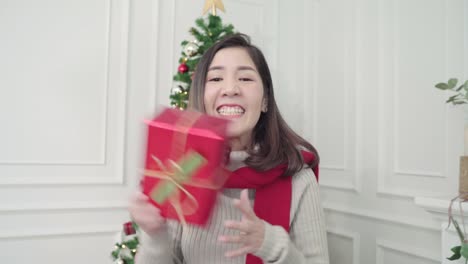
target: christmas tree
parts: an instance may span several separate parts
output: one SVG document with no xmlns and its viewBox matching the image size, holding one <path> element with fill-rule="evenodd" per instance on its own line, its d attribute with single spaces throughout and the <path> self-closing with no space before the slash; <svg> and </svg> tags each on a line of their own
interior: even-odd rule
<svg viewBox="0 0 468 264">
<path fill-rule="evenodd" d="M 234 27 L 231 25 L 223 25 L 222 20 L 216 13 L 216 9 L 225 10 L 221 0 L 206 0 L 203 15 L 211 10 L 207 17 L 196 19 L 195 23 L 197 27 L 191 27 L 189 32 L 195 39 L 190 41 L 185 40 L 181 42 L 182 49 L 181 56 L 179 60 L 180 64 L 176 73 L 173 78 L 174 84 L 170 94 L 171 106 L 182 110 L 187 108 L 187 106 L 192 79 L 196 66 L 206 50 L 223 37 L 234 33 Z M 134 260 L 139 243 L 136 224 L 132 222 L 128 222 L 124 224 L 124 229 L 121 233 L 120 242 L 115 243 L 115 247 L 111 254 L 115 264 L 134 264 Z"/>
<path fill-rule="evenodd" d="M 232 25 L 223 25 L 221 18 L 214 14 L 209 14 L 206 19 L 200 18 L 195 21 L 197 28 L 193 27 L 190 30 L 191 35 L 196 39 L 191 41 L 184 40 L 181 44 L 183 48 L 180 56 L 178 70 L 173 79 L 175 83 L 171 91 L 170 99 L 171 101 L 171 106 L 181 109 L 186 109 L 193 75 L 195 68 L 205 51 L 215 43 L 226 35 L 233 34 L 234 29 Z"/>
</svg>

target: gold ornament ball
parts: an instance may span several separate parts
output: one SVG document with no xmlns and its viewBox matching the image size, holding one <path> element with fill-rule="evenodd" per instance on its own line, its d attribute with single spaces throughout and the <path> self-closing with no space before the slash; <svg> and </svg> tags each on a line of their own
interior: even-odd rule
<svg viewBox="0 0 468 264">
<path fill-rule="evenodd" d="M 193 42 L 189 42 L 184 48 L 184 53 L 191 57 L 197 54 L 199 46 L 198 48 L 198 46 L 195 42 L 191 41 Z"/>
</svg>

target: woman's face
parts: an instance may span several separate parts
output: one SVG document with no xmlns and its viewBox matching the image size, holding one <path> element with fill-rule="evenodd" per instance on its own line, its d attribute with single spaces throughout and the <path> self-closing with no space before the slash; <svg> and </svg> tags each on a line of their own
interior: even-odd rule
<svg viewBox="0 0 468 264">
<path fill-rule="evenodd" d="M 206 113 L 213 116 L 225 118 L 231 120 L 227 130 L 227 135 L 230 140 L 232 150 L 241 150 L 246 148 L 250 144 L 252 132 L 259 119 L 263 107 L 264 110 L 264 94 L 262 80 L 253 61 L 245 49 L 237 47 L 223 49 L 217 52 L 212 61 L 207 72 L 205 88 L 204 101 Z"/>
</svg>

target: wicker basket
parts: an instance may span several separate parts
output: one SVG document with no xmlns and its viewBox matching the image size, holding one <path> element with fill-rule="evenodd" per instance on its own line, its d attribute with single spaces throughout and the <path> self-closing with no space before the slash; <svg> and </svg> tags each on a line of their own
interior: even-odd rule
<svg viewBox="0 0 468 264">
<path fill-rule="evenodd" d="M 460 159 L 460 166 L 459 185 L 459 192 L 460 194 L 464 193 L 468 193 L 468 156 L 461 156 Z M 461 199 L 466 200 L 468 200 L 468 194 L 462 196 Z"/>
</svg>

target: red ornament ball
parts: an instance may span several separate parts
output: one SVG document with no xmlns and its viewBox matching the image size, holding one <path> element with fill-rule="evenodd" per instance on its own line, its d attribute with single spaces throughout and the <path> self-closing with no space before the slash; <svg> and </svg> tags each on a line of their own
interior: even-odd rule
<svg viewBox="0 0 468 264">
<path fill-rule="evenodd" d="M 184 73 L 188 72 L 189 68 L 188 67 L 185 63 L 183 63 L 179 65 L 178 70 L 180 73 Z"/>
</svg>

